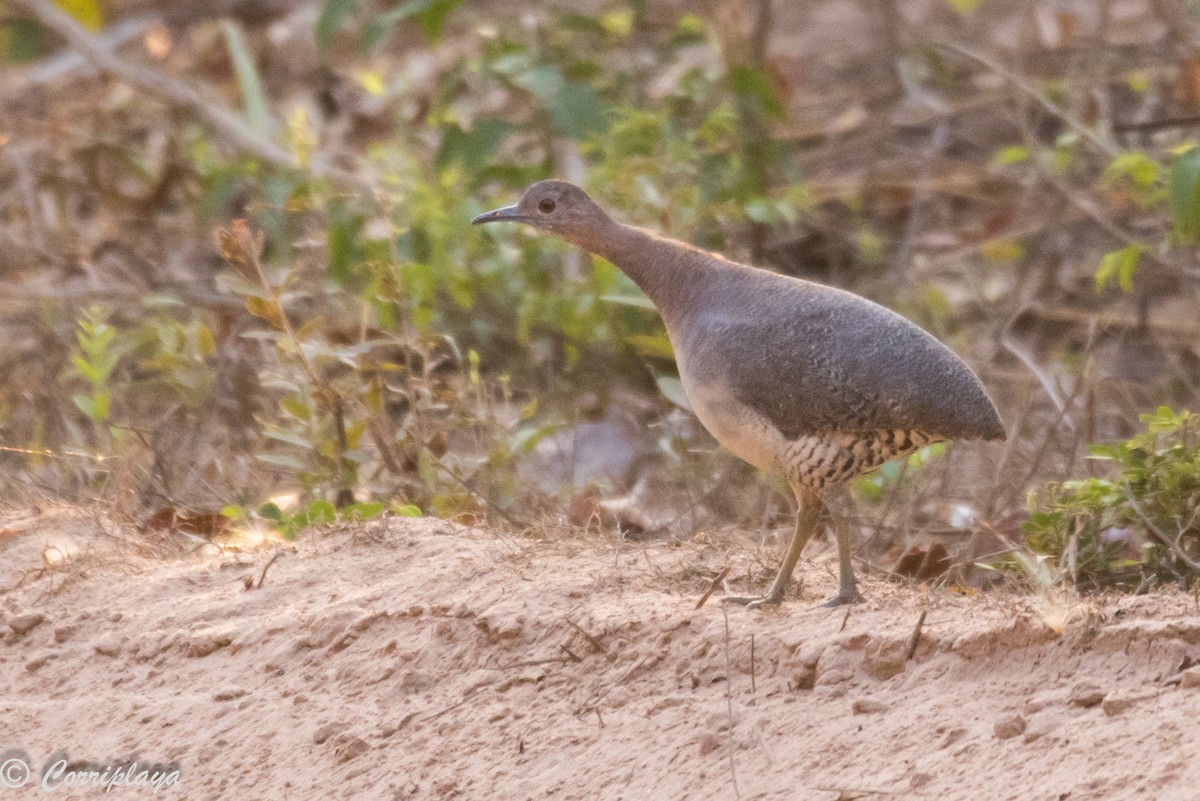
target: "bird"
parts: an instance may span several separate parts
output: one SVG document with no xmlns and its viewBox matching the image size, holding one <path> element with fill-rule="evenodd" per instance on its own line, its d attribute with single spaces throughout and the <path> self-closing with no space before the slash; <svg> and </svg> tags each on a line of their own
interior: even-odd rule
<svg viewBox="0 0 1200 801">
<path fill-rule="evenodd" d="M 660 313 L 673 348 L 684 393 L 699 421 L 721 445 L 758 469 L 784 475 L 797 501 L 796 527 L 774 579 L 762 595 L 726 594 L 723 600 L 752 607 L 781 605 L 804 546 L 821 529 L 826 497 L 832 488 L 932 443 L 951 440 L 1004 441 L 1006 432 L 996 407 L 977 375 L 952 350 L 902 315 L 851 292 L 743 264 L 683 242 L 614 220 L 582 188 L 565 181 L 547 178 L 527 188 L 516 204 L 479 214 L 473 225 L 513 221 L 558 237 L 616 265 L 648 296 Z M 839 568 L 839 591 L 824 606 L 860 603 L 848 532 L 836 533 Z"/>
</svg>

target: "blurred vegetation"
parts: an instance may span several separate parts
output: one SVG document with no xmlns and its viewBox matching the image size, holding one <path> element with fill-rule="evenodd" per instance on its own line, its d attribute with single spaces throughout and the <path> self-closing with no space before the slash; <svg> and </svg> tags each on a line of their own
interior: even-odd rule
<svg viewBox="0 0 1200 801">
<path fill-rule="evenodd" d="M 1155 304 L 1195 298 L 1200 212 L 1200 150 L 1187 124 L 1167 124 L 1200 104 L 1186 55 L 1180 65 L 1072 39 L 1068 11 L 1055 18 L 1060 41 L 1034 46 L 1022 71 L 896 20 L 889 58 L 840 81 L 817 129 L 803 125 L 796 112 L 814 101 L 818 79 L 768 53 L 769 2 L 650 11 L 636 0 L 567 8 L 512 2 L 323 0 L 303 25 L 313 64 L 294 68 L 256 23 L 236 18 L 144 29 L 149 68 L 211 82 L 253 135 L 286 152 L 285 163 L 245 152 L 176 108 L 93 78 L 55 89 L 50 126 L 25 94 L 0 137 L 15 144 L 4 219 L 22 232 L 18 258 L 52 276 L 47 293 L 12 296 L 0 362 L 13 378 L 0 392 L 1 484 L 16 494 L 108 498 L 137 516 L 164 507 L 220 509 L 228 519 L 259 515 L 289 535 L 308 524 L 394 512 L 530 525 L 544 516 L 575 518 L 578 497 L 552 498 L 539 447 L 623 408 L 637 416 L 661 475 L 682 476 L 689 496 L 753 527 L 786 518 L 791 499 L 714 446 L 688 422 L 665 331 L 650 304 L 615 266 L 507 227 L 470 228 L 473 215 L 512 202 L 527 184 L 550 175 L 579 181 L 618 216 L 728 255 L 851 288 L 904 312 L 972 359 L 999 398 L 1014 441 L 998 465 L 939 443 L 855 483 L 850 502 L 884 518 L 895 506 L 937 528 L 947 505 L 968 504 L 973 527 L 1016 541 L 1026 487 L 1053 478 L 1027 524 L 1030 547 L 1052 555 L 1079 586 L 1179 578 L 1198 554 L 1178 516 L 1197 500 L 1186 488 L 1192 421 L 1185 411 L 1128 440 L 1138 409 L 1196 404 L 1198 355 L 1182 322 L 1156 327 Z M 16 12 L 0 29 L 0 58 L 11 64 L 53 60 L 59 38 Z M 1128 441 L 1104 450 L 1119 478 L 1064 481 L 1091 442 Z M 945 3 L 949 30 L 979 31 L 981 4 Z M 104 31 L 107 3 L 59 3 L 89 31 Z M 1081 55 L 1060 69 L 1056 52 L 1082 53 L 1086 44 L 1107 59 L 1102 84 Z M 1136 555 L 1110 534 L 1131 527 L 1148 539 Z M 58 229 L 37 220 L 39 203 L 69 222 Z M 273 499 L 294 490 L 302 500 L 287 510 Z M 78 294 L 53 293 L 83 275 Z"/>
</svg>

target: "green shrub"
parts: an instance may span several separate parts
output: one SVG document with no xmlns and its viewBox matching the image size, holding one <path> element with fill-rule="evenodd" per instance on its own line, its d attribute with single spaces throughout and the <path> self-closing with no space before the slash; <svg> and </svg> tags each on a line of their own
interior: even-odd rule
<svg viewBox="0 0 1200 801">
<path fill-rule="evenodd" d="M 1200 415 L 1187 411 L 1175 412 L 1165 406 L 1140 417 L 1148 430 L 1120 444 L 1091 446 L 1091 458 L 1111 464 L 1115 476 L 1054 483 L 1031 495 L 1031 517 L 1025 525 L 1030 549 L 1055 557 L 1061 573 L 1084 589 L 1116 585 L 1143 587 L 1151 581 L 1178 581 L 1186 586 L 1200 574 Z"/>
</svg>

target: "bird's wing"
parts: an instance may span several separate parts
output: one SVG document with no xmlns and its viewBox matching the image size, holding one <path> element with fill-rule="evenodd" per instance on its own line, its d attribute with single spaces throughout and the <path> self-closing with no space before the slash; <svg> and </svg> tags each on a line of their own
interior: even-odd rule
<svg viewBox="0 0 1200 801">
<path fill-rule="evenodd" d="M 789 439 L 813 433 L 883 429 L 915 430 L 947 437 L 995 437 L 1000 425 L 995 409 L 975 375 L 953 352 L 914 324 L 886 308 L 844 292 L 798 281 L 778 284 L 774 290 L 718 305 L 692 326 L 694 362 L 705 366 L 697 381 L 718 381 L 741 403 L 759 413 Z"/>
</svg>

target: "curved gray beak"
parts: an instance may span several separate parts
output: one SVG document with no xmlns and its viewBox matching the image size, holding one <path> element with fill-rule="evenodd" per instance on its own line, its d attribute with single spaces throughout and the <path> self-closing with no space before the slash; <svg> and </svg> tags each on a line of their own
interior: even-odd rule
<svg viewBox="0 0 1200 801">
<path fill-rule="evenodd" d="M 518 208 L 515 204 L 486 212 L 476 217 L 472 220 L 472 224 L 475 225 L 498 221 L 520 222 L 525 218 L 518 212 Z"/>
</svg>

